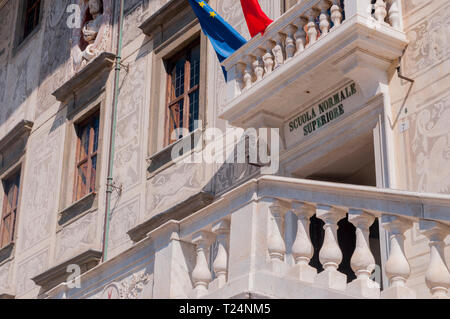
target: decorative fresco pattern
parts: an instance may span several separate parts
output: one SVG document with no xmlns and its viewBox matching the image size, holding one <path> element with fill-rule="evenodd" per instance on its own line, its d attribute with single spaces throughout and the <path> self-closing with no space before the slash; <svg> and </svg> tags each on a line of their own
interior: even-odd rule
<svg viewBox="0 0 450 319">
<path fill-rule="evenodd" d="M 27 183 L 24 184 L 22 197 L 23 203 L 21 213 L 21 229 L 19 233 L 22 251 L 28 250 L 41 241 L 51 235 L 51 231 L 58 199 L 58 181 L 61 164 L 60 159 L 61 144 L 62 144 L 60 127 L 64 121 L 64 117 L 59 117 L 54 120 L 53 127 L 50 131 L 44 131 L 35 136 L 30 136 L 30 148 L 28 151 L 28 158 L 33 159 L 28 162 L 28 166 L 26 172 Z"/>
<path fill-rule="evenodd" d="M 10 285 L 10 277 L 11 273 L 10 270 L 12 269 L 11 264 L 11 262 L 7 262 L 6 264 L 2 265 L 2 267 L 0 267 L 0 291 L 7 291 L 11 288 Z"/>
<path fill-rule="evenodd" d="M 433 0 L 402 0 L 403 3 L 402 8 L 404 8 L 405 12 L 405 14 L 407 14 L 412 11 L 425 4 L 432 1 Z"/>
<path fill-rule="evenodd" d="M 36 287 L 34 283 L 30 278 L 32 278 L 46 269 L 48 264 L 49 250 L 44 251 L 39 253 L 20 263 L 19 264 L 17 270 L 17 274 L 18 279 L 16 291 L 17 295 L 21 295 L 27 292 Z"/>
<path fill-rule="evenodd" d="M 70 59 L 71 41 L 72 30 L 67 25 L 68 12 L 66 14 L 66 9 L 69 4 L 74 2 L 74 0 L 61 0 L 53 3 L 48 8 L 48 14 L 45 20 L 45 31 L 43 39 L 43 47 L 41 56 L 40 71 L 40 85 L 38 95 L 38 101 L 36 113 L 36 117 L 40 116 L 43 112 L 49 108 L 54 101 L 54 97 L 51 94 L 67 80 L 70 73 L 68 60 Z"/>
<path fill-rule="evenodd" d="M 146 88 L 146 75 L 147 59 L 142 58 L 130 63 L 130 68 L 129 72 L 122 72 L 121 77 L 121 84 L 118 109 L 116 139 L 115 143 L 116 147 L 114 163 L 114 177 L 116 182 L 122 185 L 124 191 L 128 191 L 139 183 L 145 175 L 142 171 L 142 155 L 141 148 L 144 143 L 142 141 L 142 129 L 143 111 Z"/>
<path fill-rule="evenodd" d="M 414 165 L 414 171 L 417 177 L 415 184 L 415 189 L 422 192 L 441 193 L 446 193 L 450 192 L 450 101 L 450 94 L 429 105 L 426 106 L 417 113 L 412 116 L 413 126 L 415 129 L 412 146 L 412 150 L 415 158 Z"/>
<path fill-rule="evenodd" d="M 146 210 L 147 214 L 161 212 L 171 207 L 184 199 L 186 199 L 200 191 L 204 183 L 205 175 L 205 166 L 201 164 L 179 164 L 171 167 L 152 178 L 147 185 L 147 192 L 146 201 L 147 199 Z"/>
<path fill-rule="evenodd" d="M 129 237 L 126 233 L 137 224 L 139 215 L 140 207 L 140 196 L 131 200 L 117 208 L 112 211 L 110 227 L 109 248 L 111 251 L 130 241 Z"/>
<path fill-rule="evenodd" d="M 95 240 L 97 220 L 97 213 L 90 213 L 85 216 L 66 226 L 57 234 L 56 247 L 56 263 L 62 262 L 76 255 L 86 249 L 91 248 Z"/>
<path fill-rule="evenodd" d="M 430 17 L 418 22 L 407 31 L 407 36 L 410 43 L 406 51 L 404 59 L 405 72 L 410 76 L 417 75 L 417 73 L 425 71 L 438 64 L 444 60 L 450 58 L 450 5 L 447 6 L 436 12 Z"/>
</svg>

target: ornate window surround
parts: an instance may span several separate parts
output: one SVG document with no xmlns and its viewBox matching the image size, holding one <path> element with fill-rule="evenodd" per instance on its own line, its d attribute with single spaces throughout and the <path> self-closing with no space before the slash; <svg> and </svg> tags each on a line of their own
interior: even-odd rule
<svg viewBox="0 0 450 319">
<path fill-rule="evenodd" d="M 104 92 L 101 93 L 76 112 L 68 115 L 66 123 L 66 136 L 64 148 L 63 180 L 62 184 L 63 188 L 61 193 L 59 214 L 58 219 L 58 230 L 87 214 L 94 211 L 98 208 L 98 192 L 100 188 L 101 176 L 103 171 L 101 165 L 102 159 L 103 139 L 103 135 L 105 123 L 105 100 Z M 78 200 L 74 200 L 73 195 L 74 191 L 76 174 L 76 161 L 78 138 L 77 129 L 78 125 L 97 113 L 99 113 L 100 120 L 99 129 L 97 168 L 94 192 L 90 192 Z"/>
<path fill-rule="evenodd" d="M 20 216 L 21 196 L 24 178 L 24 167 L 27 144 L 29 136 L 33 127 L 33 123 L 29 121 L 24 120 L 15 125 L 15 126 L 9 133 L 0 140 L 0 181 L 7 179 L 20 170 L 19 193 L 19 200 L 17 206 L 17 210 L 15 222 L 16 231 Z M 0 250 L 0 265 L 13 259 L 14 255 L 14 246 L 17 236 L 17 230 L 11 243 Z M 0 185 L 0 207 L 3 207 L 4 195 L 4 185 L 3 181 Z"/>
<path fill-rule="evenodd" d="M 24 38 L 23 37 L 25 18 L 25 8 L 26 0 L 19 0 L 18 3 L 16 13 L 16 25 L 14 35 L 13 56 L 32 39 L 38 33 L 42 26 L 42 21 L 44 13 L 45 0 L 40 0 L 40 7 L 39 20 L 35 28 Z"/>
<path fill-rule="evenodd" d="M 173 146 L 185 139 L 189 139 L 197 132 L 205 127 L 206 117 L 206 99 L 207 39 L 202 32 L 199 24 L 187 1 L 175 0 L 168 3 L 142 23 L 140 27 L 153 43 L 152 62 L 150 113 L 150 130 L 148 145 L 148 179 L 173 165 L 170 154 Z M 200 64 L 199 119 L 204 125 L 186 136 L 170 145 L 166 145 L 165 127 L 166 123 L 167 91 L 167 63 L 171 58 L 196 40 L 200 38 Z M 181 26 L 176 30 L 170 27 L 174 25 Z"/>
<path fill-rule="evenodd" d="M 64 227 L 70 224 L 89 213 L 96 211 L 98 207 L 98 197 L 97 192 L 100 192 L 101 187 L 102 178 L 105 171 L 102 166 L 104 142 L 106 107 L 106 87 L 113 78 L 112 70 L 115 56 L 111 53 L 102 53 L 73 77 L 54 92 L 53 95 L 67 108 L 65 140 L 64 145 L 64 154 L 61 192 L 59 200 L 59 208 L 57 232 L 61 231 Z M 73 193 L 75 174 L 75 167 L 77 144 L 77 137 L 76 126 L 85 120 L 98 111 L 100 119 L 99 131 L 97 169 L 95 188 L 96 192 L 90 193 L 77 201 L 73 202 Z"/>
</svg>

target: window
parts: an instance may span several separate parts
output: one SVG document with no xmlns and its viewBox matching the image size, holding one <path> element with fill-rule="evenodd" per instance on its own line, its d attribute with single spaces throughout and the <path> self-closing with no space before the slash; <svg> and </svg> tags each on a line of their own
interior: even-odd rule
<svg viewBox="0 0 450 319">
<path fill-rule="evenodd" d="M 24 14 L 23 25 L 23 33 L 21 39 L 22 40 L 24 40 L 36 27 L 39 23 L 40 13 L 40 4 L 41 0 L 25 0 Z"/>
<path fill-rule="evenodd" d="M 14 238 L 15 225 L 18 205 L 19 200 L 20 178 L 20 171 L 19 171 L 3 181 L 4 191 L 4 199 L 2 215 L 0 230 L 0 248 L 3 248 L 13 242 Z"/>
<path fill-rule="evenodd" d="M 97 166 L 99 130 L 99 113 L 97 112 L 86 120 L 77 125 L 77 145 L 76 168 L 75 174 L 74 201 L 78 201 L 79 200 L 87 195 L 95 192 L 95 186 Z"/>
<path fill-rule="evenodd" d="M 186 129 L 190 132 L 194 131 L 197 127 L 197 122 L 199 119 L 199 96 L 200 62 L 200 45 L 198 40 L 179 53 L 167 63 L 168 69 L 167 107 L 166 114 L 166 133 L 165 144 L 168 145 L 183 137 L 183 133 L 182 129 Z"/>
</svg>

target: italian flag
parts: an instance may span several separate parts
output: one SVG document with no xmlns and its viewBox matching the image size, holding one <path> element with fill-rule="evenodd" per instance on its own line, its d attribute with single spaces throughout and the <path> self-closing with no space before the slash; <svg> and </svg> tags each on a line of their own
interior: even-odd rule
<svg viewBox="0 0 450 319">
<path fill-rule="evenodd" d="M 265 33 L 266 28 L 274 21 L 267 17 L 267 15 L 263 11 L 260 6 L 257 0 L 240 0 L 243 11 L 246 21 L 251 37 L 255 36 L 259 33 Z"/>
</svg>

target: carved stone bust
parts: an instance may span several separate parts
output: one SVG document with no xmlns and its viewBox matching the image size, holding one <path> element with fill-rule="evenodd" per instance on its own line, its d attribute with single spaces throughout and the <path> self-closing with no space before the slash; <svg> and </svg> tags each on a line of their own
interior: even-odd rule
<svg viewBox="0 0 450 319">
<path fill-rule="evenodd" d="M 81 28 L 74 32 L 73 37 L 75 44 L 73 51 L 73 70 L 76 72 L 96 57 L 103 51 L 107 50 L 107 47 L 110 41 L 110 25 L 112 5 L 112 0 L 80 0 L 81 4 L 83 8 L 84 18 Z"/>
<path fill-rule="evenodd" d="M 82 29 L 83 39 L 89 44 L 83 52 L 83 58 L 89 61 L 97 54 L 94 44 L 103 21 L 103 16 L 102 12 L 103 8 L 103 4 L 101 0 L 89 0 L 88 3 L 89 12 L 93 19 L 86 22 Z"/>
</svg>

